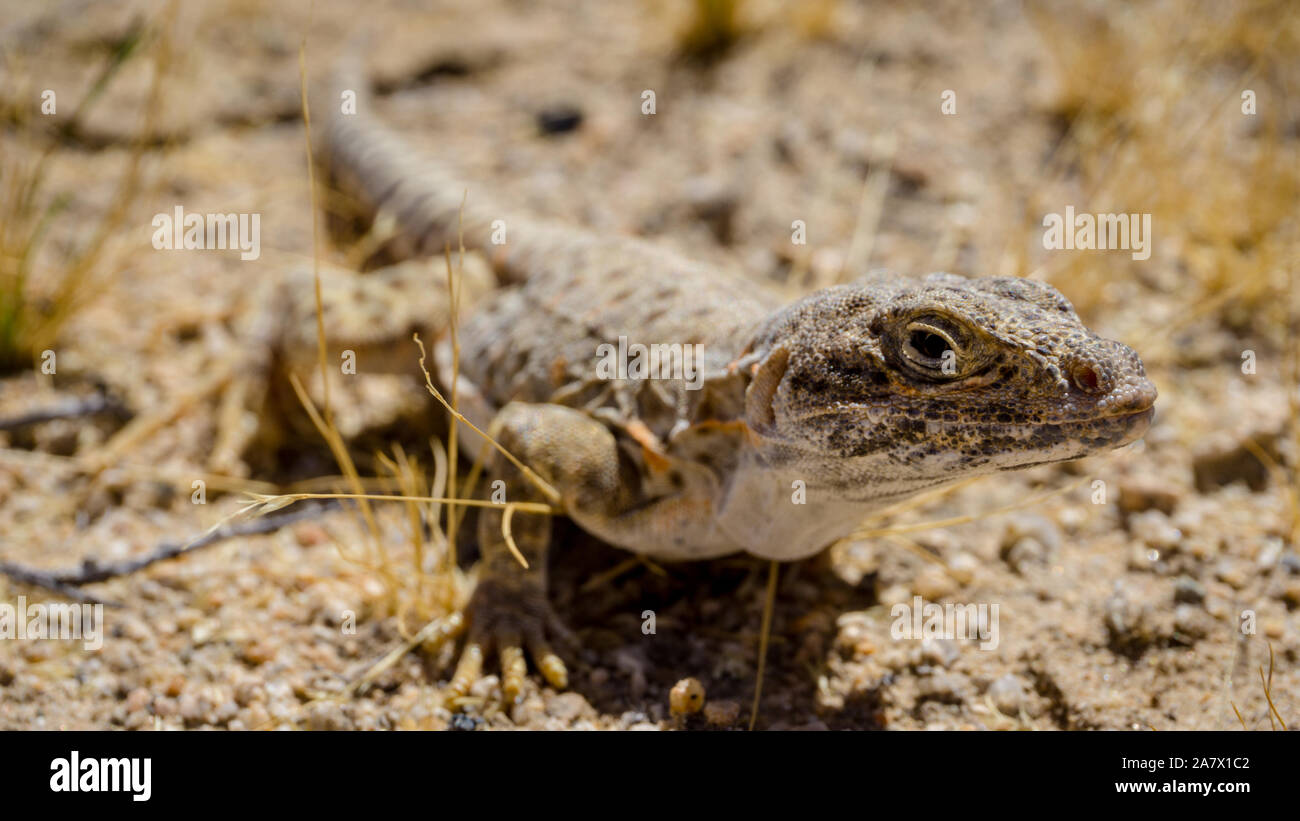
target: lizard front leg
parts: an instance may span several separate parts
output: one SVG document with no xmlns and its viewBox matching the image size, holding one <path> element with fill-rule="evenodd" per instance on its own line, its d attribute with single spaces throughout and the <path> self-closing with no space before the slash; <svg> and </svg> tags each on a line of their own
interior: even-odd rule
<svg viewBox="0 0 1300 821">
<path fill-rule="evenodd" d="M 552 611 L 547 600 L 547 555 L 552 524 L 548 515 L 521 513 L 512 517 L 511 534 L 528 567 L 522 565 L 506 543 L 502 526 L 504 509 L 485 508 L 479 516 L 478 539 L 481 555 L 478 584 L 465 611 L 469 634 L 449 689 L 451 698 L 463 697 L 481 674 L 484 657 L 495 650 L 501 667 L 503 696 L 512 704 L 521 692 L 526 671 L 524 647 L 548 682 L 559 689 L 567 686 L 568 672 L 549 644 L 554 639 L 573 645 L 572 636 Z M 603 424 L 575 410 L 556 405 L 512 403 L 500 410 L 492 426 L 500 443 L 559 492 L 565 511 L 625 508 L 631 493 L 613 434 Z M 545 502 L 543 493 L 501 454 L 494 454 L 489 480 L 504 482 L 505 502 Z"/>
</svg>

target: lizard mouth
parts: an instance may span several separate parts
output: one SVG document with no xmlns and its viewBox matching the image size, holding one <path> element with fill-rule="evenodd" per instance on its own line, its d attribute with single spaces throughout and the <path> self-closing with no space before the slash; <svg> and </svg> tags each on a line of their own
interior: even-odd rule
<svg viewBox="0 0 1300 821">
<path fill-rule="evenodd" d="M 912 430 L 905 434 L 916 441 L 930 439 L 946 443 L 954 454 L 983 457 L 999 454 L 1012 459 L 1012 464 L 1002 469 L 1013 469 L 1054 462 L 1067 461 L 1125 446 L 1141 438 L 1149 428 L 1155 412 L 1153 402 L 1140 409 L 1082 417 L 1007 423 L 967 420 L 950 421 L 926 420 L 922 431 Z M 887 450 L 893 434 L 886 432 L 881 436 L 870 436 L 864 428 L 859 447 L 828 450 L 813 442 L 783 441 L 785 447 L 806 453 L 844 457 L 865 456 Z M 841 426 L 835 419 L 859 423 L 871 419 L 872 411 L 868 407 L 841 407 L 802 415 L 796 422 L 832 430 Z"/>
<path fill-rule="evenodd" d="M 1141 438 L 1149 428 L 1154 415 L 1154 405 L 1140 410 L 1073 421 L 1059 422 L 1036 426 L 1024 426 L 1027 433 L 1028 454 L 1040 453 L 1042 457 L 1000 467 L 1001 471 L 1018 470 L 1040 465 L 1072 460 L 1129 445 Z M 1032 445 L 1036 439 L 1044 443 L 1041 448 Z"/>
</svg>

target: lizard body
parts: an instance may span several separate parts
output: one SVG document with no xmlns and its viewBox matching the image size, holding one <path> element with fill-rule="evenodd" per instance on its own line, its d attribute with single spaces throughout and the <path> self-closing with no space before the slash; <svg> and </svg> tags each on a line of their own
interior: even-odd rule
<svg viewBox="0 0 1300 821">
<path fill-rule="evenodd" d="M 458 238 L 490 255 L 504 283 L 462 321 L 459 394 L 465 413 L 560 492 L 562 510 L 582 528 L 617 546 L 661 559 L 705 558 L 741 552 L 783 561 L 810 556 L 851 531 L 867 512 L 922 490 L 964 477 L 1071 459 L 1132 442 L 1149 426 L 1156 394 L 1135 351 L 1088 331 L 1060 292 L 1040 282 L 1013 278 L 971 279 L 936 273 L 918 282 L 880 277 L 821 290 L 787 306 L 739 272 L 701 265 L 650 243 L 510 216 L 477 198 L 461 199 L 466 187 L 439 164 L 413 153 L 371 116 L 362 83 L 354 75 L 340 84 L 359 93 L 358 115 L 333 115 L 321 143 L 333 179 L 371 210 L 394 220 L 398 254 L 436 254 Z M 545 602 L 545 558 L 551 531 L 543 516 L 515 517 L 514 536 L 530 567 L 522 569 L 503 544 L 500 513 L 480 516 L 481 577 L 467 612 L 471 634 L 451 689 L 465 690 L 491 646 L 499 649 L 507 698 L 519 693 L 524 645 L 553 685 L 566 680 L 547 640 L 563 634 Z M 614 379 L 599 377 L 598 351 L 621 341 L 701 346 L 701 377 L 632 374 Z M 506 462 L 492 466 L 513 501 L 538 499 L 537 491 Z M 449 349 L 439 345 L 438 373 L 451 374 Z M 497 246 L 489 238 L 504 224 L 509 240 Z"/>
</svg>

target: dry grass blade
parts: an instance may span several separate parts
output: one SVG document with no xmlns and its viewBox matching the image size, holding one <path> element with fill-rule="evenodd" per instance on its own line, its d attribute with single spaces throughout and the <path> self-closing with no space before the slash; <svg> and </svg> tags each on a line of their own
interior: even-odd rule
<svg viewBox="0 0 1300 821">
<path fill-rule="evenodd" d="M 458 234 L 459 254 L 457 271 L 453 272 L 449 247 L 444 248 L 448 290 L 450 339 L 452 350 L 451 407 L 457 410 L 460 366 L 459 320 L 461 287 L 459 277 L 454 274 L 463 274 L 464 258 L 463 219 L 464 207 L 468 194 L 465 190 L 458 213 Z M 459 517 L 456 506 L 448 506 L 447 517 L 447 539 L 450 547 L 449 563 L 456 564 L 456 546 L 459 529 Z M 458 420 L 453 416 L 449 419 L 448 450 L 448 462 L 454 467 L 458 460 Z M 454 469 L 448 476 L 448 496 L 457 497 L 457 475 Z"/>
<path fill-rule="evenodd" d="M 1240 712 L 1236 706 L 1234 702 L 1230 701 L 1230 705 L 1231 705 L 1234 712 L 1244 731 L 1249 729 Z"/>
<path fill-rule="evenodd" d="M 427 390 L 440 402 L 455 419 L 464 424 L 482 437 L 521 471 L 528 480 L 557 508 L 562 508 L 562 497 L 553 487 L 511 453 L 493 437 L 476 426 L 452 406 L 434 386 L 429 372 L 425 364 L 425 348 L 417 333 L 412 336 L 420 351 L 419 364 L 424 376 Z"/>
<path fill-rule="evenodd" d="M 142 51 L 141 44 L 152 36 L 154 43 L 154 69 L 140 129 L 132 143 L 124 171 L 104 215 L 48 293 L 36 298 L 27 291 L 31 281 L 55 279 L 32 269 L 37 252 L 52 223 L 74 199 L 71 193 L 59 195 L 42 208 L 37 201 L 56 144 L 50 141 L 29 168 L 24 167 L 21 150 L 15 150 L 0 159 L 0 182 L 4 183 L 0 201 L 0 373 L 31 366 L 41 351 L 52 348 L 66 322 L 103 290 L 113 277 L 94 277 L 93 272 L 105 268 L 104 252 L 109 241 L 121 236 L 122 225 L 141 188 L 142 159 L 154 135 L 162 102 L 162 83 L 171 59 L 169 32 L 177 4 L 168 3 L 156 32 L 148 32 L 142 24 L 131 29 L 111 55 L 65 125 L 64 135 L 75 132 L 81 119 L 129 59 Z"/>
<path fill-rule="evenodd" d="M 271 495 L 259 494 L 248 494 L 252 501 L 247 509 L 259 508 L 259 515 L 268 510 L 275 510 L 299 501 L 311 499 L 326 499 L 405 502 L 433 502 L 446 504 L 452 501 L 446 497 L 414 496 L 394 494 L 338 493 L 292 493 Z M 549 515 L 554 515 L 556 511 L 544 503 L 536 502 L 515 502 L 509 504 L 519 511 Z M 501 508 L 500 504 L 487 500 L 460 499 L 456 502 L 463 505 L 485 508 Z"/>
<path fill-rule="evenodd" d="M 323 419 L 296 374 L 290 374 L 290 381 L 297 397 L 318 431 L 325 440 L 340 467 L 360 500 L 359 506 L 372 540 L 372 547 L 383 557 L 383 549 L 381 532 L 371 510 L 362 493 L 362 482 L 341 435 L 331 421 Z"/>
<path fill-rule="evenodd" d="M 1275 730 L 1274 718 L 1284 731 L 1288 729 L 1287 724 L 1277 709 L 1272 698 L 1271 689 L 1274 666 L 1274 651 L 1271 643 L 1269 643 L 1269 664 L 1267 678 L 1261 665 L 1259 672 L 1264 691 L 1265 698 L 1270 711 L 1270 723 Z"/>
<path fill-rule="evenodd" d="M 320 248 L 317 187 L 311 135 L 311 122 L 307 88 L 306 56 L 306 35 L 304 34 L 299 50 L 298 59 L 300 79 L 300 92 L 312 214 L 313 270 L 316 317 L 318 365 L 322 382 L 324 418 L 333 424 L 330 397 L 330 385 L 326 359 L 327 345 L 324 322 L 322 287 L 320 275 Z M 314 2 L 309 10 L 309 29 Z"/>
<path fill-rule="evenodd" d="M 514 557 L 524 569 L 529 569 L 529 564 L 518 547 L 513 538 L 511 523 L 515 510 L 519 508 L 519 503 L 508 503 L 503 511 L 502 528 L 502 532 L 508 548 Z"/>
<path fill-rule="evenodd" d="M 761 697 L 763 679 L 765 671 L 767 649 L 770 637 L 772 617 L 775 605 L 776 590 L 779 571 L 779 564 L 775 560 L 770 562 L 764 609 L 760 631 L 760 642 L 755 684 L 755 689 L 748 729 L 752 731 L 756 728 Z"/>
<path fill-rule="evenodd" d="M 394 665 L 401 657 L 423 643 L 436 639 L 452 638 L 463 630 L 463 620 L 459 614 L 454 613 L 446 617 L 434 618 L 401 645 L 395 648 L 368 669 L 361 677 L 349 684 L 348 689 L 353 695 L 361 695 L 379 675 Z"/>
</svg>

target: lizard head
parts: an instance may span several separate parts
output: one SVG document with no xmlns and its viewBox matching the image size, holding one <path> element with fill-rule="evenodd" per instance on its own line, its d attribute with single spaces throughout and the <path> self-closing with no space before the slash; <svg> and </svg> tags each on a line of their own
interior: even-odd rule
<svg viewBox="0 0 1300 821">
<path fill-rule="evenodd" d="M 771 317 L 755 339 L 751 353 L 759 357 L 746 392 L 746 419 L 766 463 L 796 471 L 805 469 L 848 499 L 877 500 L 971 475 L 1077 458 L 1136 441 L 1150 425 L 1156 393 L 1136 353 L 1124 344 L 1098 336 L 1083 325 L 1067 299 L 1048 284 L 1017 278 L 968 279 L 937 273 L 919 282 L 878 281 L 834 287 L 810 295 Z"/>
</svg>

